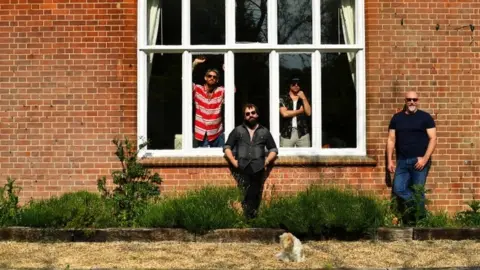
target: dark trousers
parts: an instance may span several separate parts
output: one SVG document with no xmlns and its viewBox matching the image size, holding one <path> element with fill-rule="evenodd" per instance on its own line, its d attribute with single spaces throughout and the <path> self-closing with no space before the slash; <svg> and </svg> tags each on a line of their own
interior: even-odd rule
<svg viewBox="0 0 480 270">
<path fill-rule="evenodd" d="M 243 171 L 239 173 L 239 185 L 243 192 L 244 197 L 242 203 L 242 207 L 246 218 L 249 219 L 256 217 L 261 201 L 265 179 L 265 170 L 263 169 L 257 172 L 253 172 L 250 166 L 248 166 Z"/>
</svg>

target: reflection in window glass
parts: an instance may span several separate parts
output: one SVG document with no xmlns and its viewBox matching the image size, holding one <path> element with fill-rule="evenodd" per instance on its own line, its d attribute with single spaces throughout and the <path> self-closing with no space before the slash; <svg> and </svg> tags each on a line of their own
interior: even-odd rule
<svg viewBox="0 0 480 270">
<path fill-rule="evenodd" d="M 268 42 L 267 21 L 267 0 L 236 0 L 236 38 L 237 42 L 253 42 L 264 43 Z"/>
<path fill-rule="evenodd" d="M 280 147 L 311 147 L 311 64 L 311 54 L 281 54 L 280 57 L 280 110 Z"/>
<path fill-rule="evenodd" d="M 191 44 L 225 44 L 225 0 L 191 0 Z"/>
<path fill-rule="evenodd" d="M 150 142 L 149 149 L 182 149 L 182 103 L 182 63 L 181 54 L 154 54 L 148 85 L 147 137 Z"/>
<path fill-rule="evenodd" d="M 328 53 L 322 55 L 322 148 L 356 148 L 356 96 L 355 83 L 354 79 L 355 61 L 354 55 L 349 55 L 346 53 Z"/>
<path fill-rule="evenodd" d="M 148 34 L 147 32 L 148 45 L 181 45 L 181 1 L 175 0 L 148 0 L 147 11 L 147 20 Z"/>
<path fill-rule="evenodd" d="M 278 0 L 277 4 L 278 14 L 278 44 L 312 44 L 312 0 Z"/>
<path fill-rule="evenodd" d="M 355 44 L 355 0 L 322 0 L 321 5 L 321 36 L 322 44 Z"/>
<path fill-rule="evenodd" d="M 268 128 L 270 127 L 269 116 L 269 53 L 237 53 L 235 56 L 235 86 L 237 90 L 235 94 L 235 126 L 242 124 L 244 118 L 243 113 L 241 110 L 246 103 L 252 103 L 258 106 L 259 112 L 259 123 Z"/>
<path fill-rule="evenodd" d="M 193 80 L 192 96 L 193 108 L 193 147 L 223 147 L 225 141 L 224 134 L 224 97 L 225 92 L 224 85 L 223 67 L 224 55 L 193 55 L 193 72 L 192 76 Z"/>
</svg>

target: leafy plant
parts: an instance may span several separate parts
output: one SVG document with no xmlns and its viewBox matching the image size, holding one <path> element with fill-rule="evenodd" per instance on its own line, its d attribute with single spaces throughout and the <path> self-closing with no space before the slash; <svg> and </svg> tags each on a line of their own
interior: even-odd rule
<svg viewBox="0 0 480 270">
<path fill-rule="evenodd" d="M 356 195 L 351 191 L 331 188 L 327 189 L 316 187 L 310 187 L 309 189 L 294 196 L 288 197 L 283 197 L 272 200 L 269 207 L 262 205 L 259 216 L 251 223 L 255 226 L 262 227 L 283 228 L 296 234 L 301 235 L 321 235 L 329 237 L 335 237 L 347 234 L 352 235 L 371 233 L 372 230 L 382 225 L 384 217 L 381 205 L 376 199 L 368 196 Z"/>
<path fill-rule="evenodd" d="M 467 203 L 469 205 L 470 209 L 465 211 L 459 212 L 455 217 L 455 218 L 462 226 L 469 227 L 480 227 L 480 201 L 476 200 L 474 200 Z"/>
<path fill-rule="evenodd" d="M 428 213 L 424 206 L 430 202 L 425 198 L 425 194 L 429 193 L 431 191 L 426 189 L 423 185 L 413 185 L 412 187 L 413 191 L 413 195 L 411 199 L 406 202 L 407 206 L 403 214 L 407 224 L 404 225 L 415 225 L 423 219 L 427 218 Z"/>
<path fill-rule="evenodd" d="M 228 228 L 243 227 L 244 218 L 231 206 L 231 202 L 240 200 L 240 192 L 237 188 L 229 187 L 221 187 L 208 186 L 196 191 L 191 191 L 176 199 L 176 221 L 178 226 L 186 229 L 191 232 L 198 233 L 204 233 L 210 230 L 224 228 Z"/>
<path fill-rule="evenodd" d="M 450 218 L 447 212 L 444 211 L 442 212 L 435 213 L 427 212 L 426 217 L 418 221 L 417 226 L 420 227 L 440 228 L 444 228 L 455 227 L 456 225 L 454 221 Z"/>
<path fill-rule="evenodd" d="M 233 203 L 238 201 L 240 197 L 240 190 L 230 187 L 226 188 L 222 187 L 207 186 L 199 190 L 191 191 L 177 197 L 164 199 L 147 207 L 143 215 L 139 217 L 138 222 L 139 226 L 152 227 L 171 227 L 184 228 L 191 232 L 201 234 L 213 229 L 242 227 L 245 226 L 245 220 L 235 207 L 232 207 Z"/>
<path fill-rule="evenodd" d="M 7 182 L 4 187 L 0 187 L 0 226 L 6 226 L 10 225 L 15 224 L 18 214 L 19 208 L 18 203 L 19 201 L 18 194 L 22 188 L 15 186 L 15 179 L 8 177 Z"/>
<path fill-rule="evenodd" d="M 177 202 L 175 198 L 168 198 L 160 200 L 153 204 L 149 204 L 146 208 L 143 215 L 139 216 L 137 222 L 138 226 L 142 227 L 153 228 L 171 228 L 178 227 L 177 220 Z"/>
<path fill-rule="evenodd" d="M 44 200 L 32 201 L 20 211 L 19 216 L 18 225 L 23 226 L 47 228 L 100 228 L 116 226 L 115 220 L 112 214 L 113 206 L 107 201 L 103 199 L 97 194 L 91 193 L 83 191 L 65 194 L 58 198 L 54 197 Z"/>
<path fill-rule="evenodd" d="M 158 173 L 152 174 L 149 170 L 139 163 L 137 157 L 139 151 L 146 147 L 148 143 L 144 143 L 140 144 L 137 151 L 134 143 L 127 138 L 123 140 L 114 139 L 112 142 L 116 145 L 116 150 L 115 154 L 120 161 L 122 169 L 118 170 L 112 172 L 113 183 L 115 186 L 113 190 L 109 191 L 106 186 L 106 178 L 105 176 L 97 181 L 97 186 L 103 197 L 113 201 L 114 209 L 114 213 L 121 226 L 132 226 L 135 220 L 144 213 L 146 207 L 149 200 L 160 195 L 159 185 L 163 182 Z"/>
</svg>

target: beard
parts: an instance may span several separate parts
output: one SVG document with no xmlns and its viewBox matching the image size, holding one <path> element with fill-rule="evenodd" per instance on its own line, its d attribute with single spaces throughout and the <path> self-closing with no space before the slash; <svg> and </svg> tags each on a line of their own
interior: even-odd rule
<svg viewBox="0 0 480 270">
<path fill-rule="evenodd" d="M 245 125 L 246 125 L 250 128 L 252 128 L 256 126 L 257 124 L 257 120 L 256 118 L 252 118 L 248 120 L 244 120 Z"/>
<path fill-rule="evenodd" d="M 417 109 L 417 107 L 413 105 L 409 106 L 407 104 L 407 112 L 410 113 L 415 113 Z"/>
</svg>

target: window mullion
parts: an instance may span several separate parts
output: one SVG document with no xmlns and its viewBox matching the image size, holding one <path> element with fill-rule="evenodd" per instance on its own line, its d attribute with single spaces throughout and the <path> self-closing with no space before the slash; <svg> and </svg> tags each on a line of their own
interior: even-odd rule
<svg viewBox="0 0 480 270">
<path fill-rule="evenodd" d="M 146 142 L 147 138 L 147 99 L 148 101 L 147 92 L 148 87 L 147 80 L 147 57 L 146 53 L 141 51 L 137 49 L 137 123 L 137 147 L 142 143 Z M 138 20 L 137 27 L 138 38 L 137 41 L 137 48 L 144 47 L 147 43 L 147 21 L 146 16 L 141 16 Z M 138 14 L 147 14 L 146 8 L 147 4 L 146 1 L 139 1 L 137 5 Z M 144 154 L 139 153 L 140 156 Z"/>
<path fill-rule="evenodd" d="M 277 24 L 278 22 L 277 1 L 267 1 L 267 10 L 268 28 L 267 27 L 268 34 L 268 44 L 272 46 L 277 45 L 278 41 L 278 28 Z"/>
<path fill-rule="evenodd" d="M 235 22 L 236 22 L 235 18 L 236 14 L 236 2 L 233 0 L 227 0 L 225 3 L 225 28 L 226 42 L 227 46 L 230 46 L 235 44 L 236 34 Z"/>
<path fill-rule="evenodd" d="M 321 68 L 322 66 L 321 57 L 321 53 L 317 49 L 312 55 L 312 111 L 312 119 L 311 123 L 312 127 L 312 145 L 313 149 L 322 149 L 322 98 L 321 100 L 322 92 Z"/>
<path fill-rule="evenodd" d="M 269 95 L 270 105 L 270 131 L 272 135 L 278 148 L 280 146 L 279 142 L 280 134 L 280 129 L 279 106 L 279 54 L 275 51 L 271 51 L 269 58 L 269 79 L 270 91 Z"/>
<path fill-rule="evenodd" d="M 313 33 L 312 34 L 313 40 L 313 44 L 317 46 L 321 45 L 321 1 L 317 1 L 313 0 L 312 3 L 312 29 Z"/>
<path fill-rule="evenodd" d="M 234 53 L 230 50 L 225 56 L 225 72 L 224 70 L 225 78 L 225 108 L 224 113 L 225 133 L 225 137 L 228 138 L 229 133 L 234 129 L 235 125 L 235 96 L 234 65 Z"/>
<path fill-rule="evenodd" d="M 182 151 L 187 152 L 192 149 L 193 141 L 193 122 L 192 115 L 193 111 L 192 104 L 192 55 L 189 51 L 185 51 L 182 56 L 182 74 L 183 72 L 182 81 L 182 120 Z"/>
<path fill-rule="evenodd" d="M 182 27 L 182 34 L 181 32 L 182 40 L 182 46 L 186 46 L 190 45 L 191 41 L 190 32 L 191 27 L 190 16 L 190 11 L 191 7 L 190 4 L 190 0 L 182 0 L 182 5 L 181 9 L 182 9 L 181 15 Z"/>
</svg>

